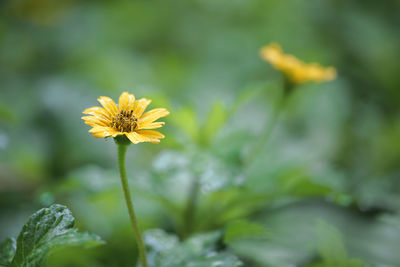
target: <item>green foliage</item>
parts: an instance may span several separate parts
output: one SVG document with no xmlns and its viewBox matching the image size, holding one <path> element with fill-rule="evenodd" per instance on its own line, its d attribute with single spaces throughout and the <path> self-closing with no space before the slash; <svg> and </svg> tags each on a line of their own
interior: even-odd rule
<svg viewBox="0 0 400 267">
<path fill-rule="evenodd" d="M 15 254 L 16 248 L 16 240 L 13 238 L 6 238 L 0 245 L 0 266 L 5 267 L 9 266 Z"/>
<path fill-rule="evenodd" d="M 0 186 L 0 240 L 19 230 L 28 210 L 60 201 L 73 210 L 81 228 L 100 235 L 109 244 L 89 251 L 73 248 L 56 252 L 51 267 L 131 267 L 137 260 L 135 245 L 122 197 L 112 140 L 93 139 L 87 132 L 89 128 L 79 118 L 83 109 L 97 104 L 96 97 L 104 95 L 117 99 L 122 90 L 154 100 L 150 107 L 167 107 L 171 112 L 160 131 L 166 136 L 159 145 L 147 144 L 131 146 L 127 156 L 128 178 L 142 229 L 162 228 L 172 235 L 181 233 L 192 180 L 200 182 L 191 234 L 225 230 L 225 245 L 249 267 L 301 266 L 312 261 L 313 265 L 353 264 L 352 256 L 361 258 L 367 266 L 398 266 L 400 257 L 396 250 L 400 245 L 400 189 L 399 185 L 400 161 L 400 68 L 399 1 L 287 0 L 219 0 L 89 1 L 21 0 L 0 2 L 0 21 Z M 282 90 L 282 75 L 258 56 L 260 47 L 272 41 L 280 42 L 285 51 L 303 60 L 337 67 L 339 79 L 328 83 L 310 83 L 299 86 L 287 100 L 268 141 L 254 161 L 245 164 L 252 147 L 260 147 L 259 137 L 269 128 L 273 110 Z M 18 244 L 7 238 L 0 248 L 0 264 L 10 265 Z M 337 227 L 345 236 L 345 240 L 327 227 L 314 231 L 317 219 L 322 219 Z M 175 241 L 173 253 L 186 244 Z M 391 223 L 381 220 L 390 215 Z"/>
<path fill-rule="evenodd" d="M 1 264 L 7 267 L 39 267 L 44 263 L 49 253 L 62 247 L 77 246 L 88 248 L 100 245 L 104 243 L 98 236 L 91 234 L 77 232 L 77 229 L 73 228 L 75 220 L 70 211 L 65 206 L 54 204 L 48 208 L 44 208 L 38 211 L 31 216 L 23 227 L 16 241 L 12 239 L 8 239 L 1 244 L 0 251 L 0 255 L 2 260 Z"/>
<path fill-rule="evenodd" d="M 226 121 L 227 117 L 227 112 L 224 107 L 221 103 L 215 103 L 211 110 L 210 111 L 206 120 L 206 122 L 202 130 L 201 136 L 202 136 L 204 144 L 208 145 L 211 141 L 213 137 L 223 125 Z"/>
<path fill-rule="evenodd" d="M 192 140 L 197 141 L 199 137 L 199 123 L 196 117 L 195 111 L 191 108 L 190 107 L 186 107 L 175 113 L 172 119 L 171 119 L 173 123 L 174 123 L 182 129 Z"/>
<path fill-rule="evenodd" d="M 144 241 L 148 248 L 148 255 L 149 265 L 152 267 L 210 267 L 214 266 L 223 267 L 238 267 L 243 265 L 238 258 L 230 252 L 218 250 L 217 244 L 221 238 L 221 232 L 216 232 L 196 235 L 181 243 L 179 242 L 177 237 L 173 235 L 165 233 L 163 230 L 153 230 L 147 231 L 144 236 Z"/>
<path fill-rule="evenodd" d="M 212 139 L 215 135 L 225 123 L 228 117 L 228 112 L 224 107 L 222 103 L 217 102 L 213 105 L 206 118 L 203 122 L 199 119 L 195 112 L 193 108 L 189 107 L 183 108 L 175 113 L 172 122 L 192 140 L 196 144 L 201 145 L 206 147 L 209 146 Z"/>
<path fill-rule="evenodd" d="M 293 196 L 305 197 L 314 196 L 323 196 L 327 195 L 333 191 L 331 187 L 318 183 L 318 181 L 313 181 L 311 177 L 304 173 L 304 168 L 298 169 L 299 168 L 287 171 L 280 179 L 280 185 L 284 193 L 289 194 Z"/>
<path fill-rule="evenodd" d="M 339 231 L 334 227 L 321 220 L 317 222 L 316 232 L 317 234 L 317 241 L 318 243 L 317 248 L 319 253 L 322 258 L 322 263 L 319 263 L 318 266 L 329 267 L 341 266 L 346 267 L 360 267 L 364 266 L 363 261 L 359 259 L 350 258 L 348 257 L 344 243 L 343 237 Z"/>
<path fill-rule="evenodd" d="M 7 106 L 5 106 L 1 101 L 0 103 L 0 122 L 4 121 L 11 122 L 15 121 L 15 115 L 11 109 Z"/>
<path fill-rule="evenodd" d="M 267 232 L 264 225 L 257 223 L 251 222 L 244 220 L 238 220 L 228 224 L 228 225 L 225 231 L 224 240 L 224 242 L 229 244 L 237 239 L 244 238 L 266 238 L 270 236 L 270 233 Z"/>
</svg>

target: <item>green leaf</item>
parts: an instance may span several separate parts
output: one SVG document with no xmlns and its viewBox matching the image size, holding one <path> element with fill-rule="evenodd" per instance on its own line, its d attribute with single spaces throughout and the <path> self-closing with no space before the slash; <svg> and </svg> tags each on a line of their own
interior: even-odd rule
<svg viewBox="0 0 400 267">
<path fill-rule="evenodd" d="M 148 231 L 144 234 L 144 240 L 148 249 L 148 259 L 150 267 L 190 267 L 208 267 L 212 266 L 225 267 L 235 267 L 242 266 L 242 264 L 236 256 L 227 251 L 217 251 L 217 244 L 221 237 L 221 232 L 215 232 L 197 235 L 181 243 L 180 244 L 177 237 L 166 233 L 162 230 L 157 229 Z"/>
<path fill-rule="evenodd" d="M 7 122 L 14 122 L 16 118 L 15 114 L 11 108 L 10 108 L 3 103 L 0 103 L 0 121 L 3 120 Z"/>
<path fill-rule="evenodd" d="M 266 231 L 264 226 L 260 224 L 247 221 L 248 220 L 238 220 L 228 225 L 225 232 L 224 241 L 225 243 L 229 243 L 238 239 L 243 238 L 265 238 L 269 236 L 269 233 Z"/>
<path fill-rule="evenodd" d="M 17 246 L 15 255 L 11 263 L 10 267 L 20 267 L 18 266 L 31 267 L 40 266 L 46 258 L 47 255 L 54 249 L 66 246 L 76 246 L 91 247 L 103 244 L 103 242 L 98 236 L 86 233 L 78 233 L 76 229 L 73 228 L 74 224 L 74 218 L 70 210 L 69 210 L 64 206 L 56 204 L 48 208 L 44 208 L 38 211 L 31 216 L 23 227 L 17 239 Z"/>
<path fill-rule="evenodd" d="M 206 122 L 203 129 L 202 141 L 203 141 L 205 145 L 209 144 L 211 139 L 226 121 L 227 117 L 227 113 L 222 104 L 220 103 L 216 103 L 213 107 L 208 115 Z"/>
<path fill-rule="evenodd" d="M 180 128 L 195 142 L 197 142 L 199 137 L 199 124 L 196 118 L 196 115 L 193 109 L 189 107 L 186 107 L 175 113 L 175 114 L 171 119 L 172 122 Z"/>
<path fill-rule="evenodd" d="M 4 242 L 0 244 L 0 266 L 8 266 L 12 263 L 11 262 L 16 250 L 16 240 L 13 238 L 7 238 Z"/>
<path fill-rule="evenodd" d="M 244 188 L 236 187 L 232 187 L 227 189 L 217 191 L 207 197 L 199 209 L 199 215 L 197 220 L 197 224 L 201 229 L 206 228 L 212 225 L 219 227 L 222 227 L 229 222 L 246 217 L 268 204 L 271 199 L 270 195 L 265 193 L 257 194 Z"/>
<path fill-rule="evenodd" d="M 363 262 L 359 259 L 349 259 L 345 248 L 344 243 L 343 237 L 339 231 L 334 226 L 330 225 L 320 219 L 317 223 L 317 229 L 316 227 L 318 242 L 317 247 L 318 251 L 321 256 L 323 260 L 322 266 L 329 267 L 341 266 L 346 267 L 363 267 Z"/>
<path fill-rule="evenodd" d="M 245 87 L 242 91 L 236 98 L 236 100 L 228 112 L 228 116 L 232 116 L 246 105 L 248 105 L 250 101 L 252 101 L 257 98 L 259 99 L 264 97 L 266 93 L 268 96 L 269 103 L 272 103 L 278 101 L 277 99 L 281 97 L 281 86 L 280 82 L 276 81 L 269 81 L 271 82 L 252 83 Z"/>
<path fill-rule="evenodd" d="M 324 196 L 332 192 L 332 189 L 327 186 L 322 184 L 318 184 L 317 181 L 313 181 L 309 175 L 308 176 L 304 169 L 300 168 L 293 168 L 284 173 L 280 180 L 280 186 L 284 193 L 289 194 L 293 196 L 303 197 L 318 196 Z"/>
<path fill-rule="evenodd" d="M 317 247 L 320 254 L 325 261 L 334 263 L 335 262 L 341 262 L 342 260 L 347 258 L 347 254 L 344 246 L 344 242 L 340 232 L 334 227 L 321 220 L 317 221 L 317 227 L 318 247 Z"/>
</svg>

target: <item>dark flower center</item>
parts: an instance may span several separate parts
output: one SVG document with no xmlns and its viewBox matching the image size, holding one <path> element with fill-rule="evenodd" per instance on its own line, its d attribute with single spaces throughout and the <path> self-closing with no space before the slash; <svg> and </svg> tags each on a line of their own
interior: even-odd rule
<svg viewBox="0 0 400 267">
<path fill-rule="evenodd" d="M 138 120 L 133 113 L 133 110 L 128 111 L 124 110 L 122 110 L 113 118 L 110 126 L 116 130 L 120 131 L 121 132 L 132 132 L 137 128 L 137 124 Z"/>
</svg>

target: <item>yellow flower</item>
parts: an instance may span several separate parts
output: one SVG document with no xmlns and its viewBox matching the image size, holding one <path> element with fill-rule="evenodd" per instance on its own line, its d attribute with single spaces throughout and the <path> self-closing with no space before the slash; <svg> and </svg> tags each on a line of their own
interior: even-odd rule
<svg viewBox="0 0 400 267">
<path fill-rule="evenodd" d="M 131 142 L 135 144 L 143 142 L 159 143 L 160 139 L 164 138 L 164 135 L 156 131 L 150 130 L 162 127 L 165 122 L 155 122 L 156 120 L 169 114 L 168 110 L 164 108 L 159 108 L 151 110 L 145 113 L 144 112 L 147 107 L 152 101 L 145 98 L 143 98 L 136 100 L 134 95 L 124 92 L 120 95 L 118 107 L 116 104 L 111 98 L 103 96 L 97 99 L 103 107 L 91 107 L 82 112 L 91 116 L 82 116 L 82 118 L 86 124 L 93 127 L 93 128 L 88 131 L 93 134 L 93 136 L 98 138 L 111 137 L 115 137 L 119 135 L 125 135 Z"/>
<path fill-rule="evenodd" d="M 312 63 L 308 64 L 301 61 L 292 55 L 288 54 L 284 54 L 280 45 L 276 43 L 272 43 L 267 46 L 262 47 L 260 51 L 261 58 L 273 65 L 277 69 L 281 71 L 293 82 L 298 84 L 303 83 L 310 81 L 318 82 L 329 81 L 335 79 L 337 74 L 335 68 L 331 67 L 325 68 L 321 66 L 317 63 Z"/>
</svg>

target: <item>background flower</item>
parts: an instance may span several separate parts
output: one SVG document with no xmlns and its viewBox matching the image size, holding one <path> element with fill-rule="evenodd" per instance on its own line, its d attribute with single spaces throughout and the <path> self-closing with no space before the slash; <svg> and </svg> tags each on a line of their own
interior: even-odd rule
<svg viewBox="0 0 400 267">
<path fill-rule="evenodd" d="M 276 43 L 271 43 L 270 45 L 262 47 L 260 52 L 262 59 L 266 60 L 271 64 L 277 69 L 283 72 L 289 79 L 295 83 L 302 83 L 310 81 L 319 82 L 328 81 L 332 80 L 336 78 L 336 71 L 333 67 L 325 68 L 317 63 L 312 63 L 308 64 L 301 61 L 294 56 L 289 54 L 284 54 L 282 49 L 280 45 Z"/>
</svg>

